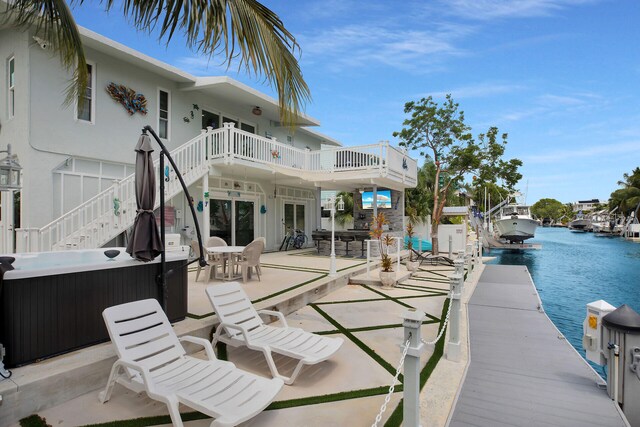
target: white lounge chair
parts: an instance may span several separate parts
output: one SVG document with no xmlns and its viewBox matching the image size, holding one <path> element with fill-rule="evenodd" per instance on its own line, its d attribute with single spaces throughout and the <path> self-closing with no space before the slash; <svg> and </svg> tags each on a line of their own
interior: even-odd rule
<svg viewBox="0 0 640 427">
<path fill-rule="evenodd" d="M 289 327 L 282 313 L 268 310 L 261 310 L 260 313 L 279 317 L 283 327 L 266 326 L 238 282 L 230 282 L 224 284 L 209 286 L 206 291 L 217 315 L 221 322 L 213 339 L 213 345 L 219 340 L 235 347 L 246 346 L 251 349 L 262 351 L 265 356 L 273 377 L 282 379 L 287 384 L 292 384 L 303 366 L 314 364 L 327 360 L 339 349 L 343 342 L 343 338 L 331 338 L 310 333 L 298 328 Z M 272 352 L 284 355 L 299 360 L 291 376 L 287 378 L 279 373 L 272 356 Z"/>
<path fill-rule="evenodd" d="M 211 343 L 206 339 L 195 337 L 177 337 L 156 299 L 149 299 L 111 307 L 104 310 L 103 315 L 111 340 L 115 347 L 118 359 L 113 366 L 106 388 L 98 395 L 102 404 L 110 399 L 115 381 L 137 393 L 145 391 L 150 398 L 163 402 L 167 405 L 173 425 L 179 427 L 183 426 L 178 407 L 180 403 L 215 418 L 210 427 L 234 426 L 258 414 L 271 403 L 283 386 L 283 381 L 279 379 L 267 379 L 236 368 L 234 364 L 216 359 Z M 180 340 L 204 346 L 208 360 L 187 356 Z"/>
</svg>

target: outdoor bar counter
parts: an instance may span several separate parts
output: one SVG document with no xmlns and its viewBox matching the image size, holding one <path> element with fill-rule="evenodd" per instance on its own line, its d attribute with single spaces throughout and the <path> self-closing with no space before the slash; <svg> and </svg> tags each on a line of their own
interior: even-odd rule
<svg viewBox="0 0 640 427">
<path fill-rule="evenodd" d="M 357 254 L 359 251 L 361 256 L 366 256 L 366 240 L 371 239 L 369 229 L 351 229 L 347 230 L 334 231 L 335 241 L 338 242 L 344 242 L 346 251 L 345 255 Z M 331 242 L 331 230 L 317 230 L 312 232 L 312 239 L 316 244 L 319 252 L 320 250 L 320 245 L 324 242 Z M 396 233 L 391 229 L 384 231 L 384 234 L 390 234 L 394 236 Z"/>
</svg>

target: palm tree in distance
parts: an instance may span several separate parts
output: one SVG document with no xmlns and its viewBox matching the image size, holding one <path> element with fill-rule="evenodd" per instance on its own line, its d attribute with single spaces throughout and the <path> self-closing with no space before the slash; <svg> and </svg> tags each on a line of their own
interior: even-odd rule
<svg viewBox="0 0 640 427">
<path fill-rule="evenodd" d="M 295 53 L 300 49 L 294 37 L 275 13 L 255 0 L 182 0 L 166 2 L 162 0 L 123 0 L 119 2 L 107 0 L 102 3 L 106 12 L 121 7 L 123 13 L 139 31 L 149 32 L 158 29 L 160 39 L 168 44 L 177 31 L 184 34 L 188 47 L 194 51 L 211 57 L 215 54 L 223 55 L 224 62 L 229 67 L 233 61 L 238 61 L 238 69 L 243 69 L 250 74 L 264 77 L 277 90 L 280 109 L 280 118 L 283 123 L 294 126 L 296 117 L 310 97 L 310 91 L 303 77 Z M 68 4 L 65 0 L 12 0 L 7 3 L 0 2 L 0 23 L 11 23 L 21 29 L 34 28 L 37 36 L 47 42 L 53 51 L 57 53 L 63 65 L 73 76 L 66 93 L 66 104 L 77 100 L 81 103 L 85 97 L 77 96 L 85 92 L 88 81 L 87 66 L 80 34 Z M 81 6 L 85 0 L 71 0 L 69 4 Z"/>
<path fill-rule="evenodd" d="M 623 180 L 617 182 L 622 188 L 618 189 L 611 193 L 609 203 L 609 208 L 612 209 L 618 207 L 621 213 L 628 215 L 640 204 L 640 167 L 636 167 L 631 174 L 625 173 L 623 175 Z"/>
</svg>

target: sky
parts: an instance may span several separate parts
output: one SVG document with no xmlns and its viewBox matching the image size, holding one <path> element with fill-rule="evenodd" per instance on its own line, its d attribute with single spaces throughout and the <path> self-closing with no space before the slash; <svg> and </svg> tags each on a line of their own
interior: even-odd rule
<svg viewBox="0 0 640 427">
<path fill-rule="evenodd" d="M 606 201 L 625 173 L 640 165 L 640 112 L 638 100 L 640 85 L 640 2 L 633 0 L 373 0 L 264 0 L 264 4 L 278 14 L 300 45 L 299 61 L 305 79 L 311 89 L 312 99 L 304 111 L 321 122 L 318 131 L 341 141 L 345 146 L 375 143 L 383 139 L 398 144 L 392 133 L 402 129 L 404 103 L 431 96 L 440 103 L 449 92 L 458 103 L 474 135 L 486 132 L 492 125 L 509 134 L 505 159 L 518 158 L 524 162 L 518 187 L 530 204 L 541 198 L 555 198 L 563 203 L 594 198 Z M 181 37 L 174 37 L 168 46 L 154 34 L 136 32 L 116 8 L 107 15 L 98 2 L 86 2 L 73 8 L 78 24 L 197 76 L 228 75 L 276 98 L 275 93 L 261 78 L 226 69 L 219 57 L 205 58 L 189 50 Z"/>
</svg>

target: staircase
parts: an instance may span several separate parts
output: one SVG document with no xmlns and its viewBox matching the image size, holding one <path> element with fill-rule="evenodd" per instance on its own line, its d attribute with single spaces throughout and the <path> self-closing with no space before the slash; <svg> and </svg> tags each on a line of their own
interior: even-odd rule
<svg viewBox="0 0 640 427">
<path fill-rule="evenodd" d="M 135 176 L 133 174 L 117 182 L 110 187 L 40 229 L 17 229 L 16 241 L 17 252 L 29 252 L 54 251 L 70 249 L 95 248 L 106 244 L 132 226 L 136 217 Z M 203 131 L 201 134 L 172 151 L 170 153 L 182 175 L 186 185 L 190 185 L 208 173 L 207 145 L 214 136 L 212 132 Z M 183 191 L 175 171 L 169 166 L 168 178 L 159 170 L 159 159 L 154 162 L 156 174 L 156 204 L 155 208 L 159 207 L 159 179 L 165 179 L 165 199 L 168 200 Z"/>
<path fill-rule="evenodd" d="M 225 123 L 222 128 L 203 130 L 201 134 L 170 152 L 187 186 L 207 175 L 210 165 L 231 165 L 237 162 L 250 162 L 266 166 L 279 173 L 300 178 L 312 182 L 335 181 L 341 177 L 376 178 L 415 186 L 417 179 L 417 163 L 403 151 L 389 145 L 388 141 L 363 146 L 337 147 L 319 150 L 302 149 L 238 129 L 231 123 Z M 16 230 L 16 252 L 53 251 L 71 249 L 97 248 L 109 242 L 132 226 L 136 216 L 135 177 L 130 175 L 62 216 L 41 228 Z M 183 191 L 174 170 L 169 169 L 169 179 L 165 183 L 165 200 L 170 199 Z M 156 193 L 159 193 L 159 179 L 165 178 L 165 174 L 158 171 L 160 161 L 156 161 Z M 159 205 L 159 197 L 156 197 L 156 209 Z"/>
</svg>

